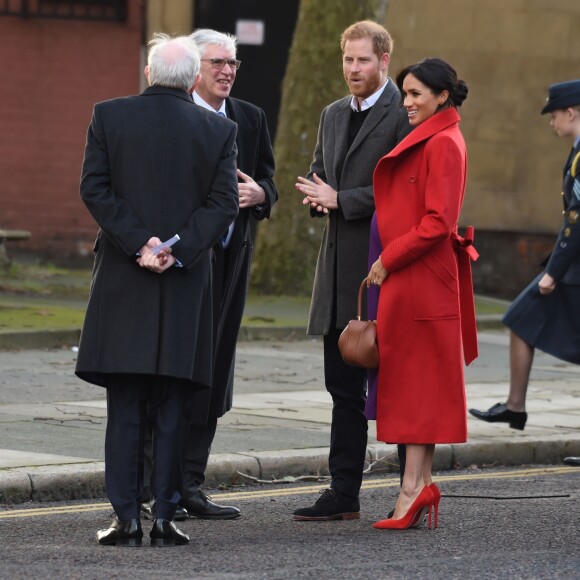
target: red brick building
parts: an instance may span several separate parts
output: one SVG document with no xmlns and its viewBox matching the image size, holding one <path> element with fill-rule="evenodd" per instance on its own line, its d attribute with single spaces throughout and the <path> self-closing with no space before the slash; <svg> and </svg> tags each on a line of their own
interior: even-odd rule
<svg viewBox="0 0 580 580">
<path fill-rule="evenodd" d="M 33 235 L 28 242 L 18 242 L 17 250 L 28 250 L 39 256 L 79 257 L 88 254 L 98 228 L 79 198 L 79 180 L 86 133 L 94 102 L 119 96 L 139 93 L 142 85 L 142 59 L 145 23 L 144 0 L 5 0 L 0 5 L 0 228 L 29 230 Z M 9 250 L 16 249 L 16 242 Z"/>
</svg>

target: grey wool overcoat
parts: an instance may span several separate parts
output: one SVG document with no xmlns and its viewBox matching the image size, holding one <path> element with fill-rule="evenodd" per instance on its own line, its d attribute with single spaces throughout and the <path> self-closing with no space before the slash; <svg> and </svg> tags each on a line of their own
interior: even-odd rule
<svg viewBox="0 0 580 580">
<path fill-rule="evenodd" d="M 350 320 L 356 317 L 357 294 L 361 282 L 368 272 L 367 262 L 371 219 L 374 212 L 373 173 L 378 161 L 392 149 L 411 130 L 405 110 L 401 107 L 400 94 L 394 82 L 390 78 L 385 89 L 369 113 L 350 148 L 348 148 L 348 136 L 352 97 L 348 96 L 329 105 L 322 112 L 313 159 L 307 178 L 312 179 L 313 172 L 338 192 L 338 208 L 325 215 L 311 210 L 312 217 L 324 216 L 327 221 L 324 230 L 316 267 L 312 298 L 307 333 L 313 335 L 326 335 L 330 329 L 333 305 L 336 301 L 336 327 L 340 329 L 345 327 Z"/>
<path fill-rule="evenodd" d="M 95 106 L 87 137 L 80 189 L 82 199 L 100 228 L 95 244 L 95 260 L 89 301 L 80 341 L 76 373 L 82 379 L 106 387 L 111 373 L 167 376 L 185 380 L 195 388 L 211 387 L 213 355 L 211 278 L 211 249 L 238 213 L 236 162 L 236 124 L 196 106 L 187 92 L 176 89 L 150 87 L 140 95 L 106 101 Z M 165 240 L 177 234 L 181 237 L 173 247 L 173 255 L 181 263 L 158 275 L 136 264 L 137 253 L 153 235 Z"/>
</svg>

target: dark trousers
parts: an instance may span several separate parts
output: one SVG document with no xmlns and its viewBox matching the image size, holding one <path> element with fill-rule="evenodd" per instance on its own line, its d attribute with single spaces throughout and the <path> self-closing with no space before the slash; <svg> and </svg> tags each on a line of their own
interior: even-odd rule
<svg viewBox="0 0 580 580">
<path fill-rule="evenodd" d="M 209 419 L 206 426 L 196 425 L 189 425 L 186 429 L 187 434 L 184 439 L 185 443 L 183 477 L 180 487 L 182 498 L 192 497 L 202 487 L 205 480 L 205 474 L 213 441 L 216 431 L 217 419 Z M 144 470 L 143 501 L 153 500 L 153 494 L 150 485 L 152 474 L 152 441 L 151 430 L 148 430 L 145 441 Z"/>
<path fill-rule="evenodd" d="M 150 426 L 152 451 L 151 493 L 155 498 L 155 517 L 171 520 L 181 497 L 180 493 L 183 465 L 183 443 L 193 392 L 191 386 L 181 381 L 164 377 L 127 375 L 117 375 L 111 378 L 107 392 L 107 425 L 105 441 L 105 479 L 107 494 L 119 520 L 138 519 L 143 492 L 144 450 L 145 439 Z"/>
<path fill-rule="evenodd" d="M 208 418 L 206 425 L 201 425 L 199 417 L 193 420 L 191 415 L 187 420 L 186 436 L 182 439 L 185 446 L 184 453 L 183 480 L 180 486 L 182 497 L 192 497 L 201 487 L 205 481 L 205 472 L 209 458 L 211 447 L 215 436 L 217 424 L 217 418 Z M 217 243 L 213 249 L 212 276 L 212 284 L 214 332 L 214 338 L 217 337 L 222 297 L 225 281 L 225 275 L 230 254 Z M 156 500 L 151 485 L 153 451 L 151 434 L 147 433 L 145 441 L 144 474 L 143 491 L 143 501 Z M 234 229 L 234 236 L 239 234 Z"/>
<path fill-rule="evenodd" d="M 181 491 L 183 498 L 192 497 L 201 487 L 205 481 L 205 473 L 207 466 L 212 444 L 216 432 L 217 422 L 217 418 L 209 418 L 206 426 L 194 425 L 190 425 L 188 429 L 183 478 Z"/>
<path fill-rule="evenodd" d="M 331 486 L 333 490 L 353 498 L 358 497 L 362 482 L 368 435 L 368 423 L 364 413 L 366 398 L 367 370 L 345 364 L 338 348 L 338 339 L 342 331 L 333 327 L 324 338 L 324 368 L 326 389 L 331 394 L 333 403 L 329 460 L 329 467 L 332 480 Z M 402 484 L 406 460 L 406 445 L 397 445 L 400 468 L 400 480 Z"/>
<path fill-rule="evenodd" d="M 350 366 L 344 362 L 338 348 L 338 339 L 342 330 L 332 328 L 324 338 L 324 367 L 326 388 L 333 400 L 329 461 L 329 467 L 332 480 L 331 489 L 352 498 L 358 498 L 366 455 L 368 426 L 364 411 L 366 399 L 366 369 Z"/>
<path fill-rule="evenodd" d="M 191 497 L 197 493 L 205 481 L 205 474 L 213 441 L 216 433 L 217 423 L 217 418 L 208 417 L 205 425 L 199 424 L 199 418 L 190 421 L 187 430 L 183 479 L 181 489 L 183 497 Z M 226 283 L 226 272 L 232 267 L 229 263 L 231 255 L 227 249 L 223 249 L 219 243 L 214 248 L 214 254 L 212 268 L 212 285 L 214 332 L 215 346 L 216 352 L 219 347 L 217 340 L 221 315 L 222 301 Z M 242 233 L 234 229 L 232 241 Z"/>
</svg>

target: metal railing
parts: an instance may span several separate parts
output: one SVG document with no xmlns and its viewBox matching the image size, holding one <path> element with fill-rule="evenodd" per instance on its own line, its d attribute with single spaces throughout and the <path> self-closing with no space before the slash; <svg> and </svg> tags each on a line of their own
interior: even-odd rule
<svg viewBox="0 0 580 580">
<path fill-rule="evenodd" d="M 127 0 L 0 0 L 0 16 L 9 16 L 25 18 L 70 19 L 79 20 L 91 20 L 125 22 L 127 17 Z"/>
</svg>

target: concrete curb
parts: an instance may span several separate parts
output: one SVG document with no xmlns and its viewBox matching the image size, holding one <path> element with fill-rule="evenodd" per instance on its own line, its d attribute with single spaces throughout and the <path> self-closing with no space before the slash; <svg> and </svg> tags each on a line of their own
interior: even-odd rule
<svg viewBox="0 0 580 580">
<path fill-rule="evenodd" d="M 46 349 L 69 347 L 75 346 L 79 344 L 80 334 L 80 329 L 52 329 L 46 330 L 0 331 L 0 350 Z"/>
<path fill-rule="evenodd" d="M 44 502 L 106 498 L 103 461 L 90 463 L 18 468 L 0 470 L 0 504 L 11 505 L 24 503 L 29 501 Z M 206 487 L 226 486 L 256 480 L 266 481 L 303 476 L 328 476 L 328 448 L 312 448 L 308 449 L 213 455 L 210 459 L 207 470 Z M 434 471 L 444 471 L 473 466 L 511 466 L 537 464 L 561 464 L 564 456 L 580 456 L 580 438 L 573 440 L 545 440 L 514 442 L 469 443 L 460 445 L 437 445 L 434 460 Z M 367 447 L 367 462 L 372 465 L 370 473 L 389 472 L 399 472 L 395 446 L 378 443 Z M 242 474 L 250 476 L 247 480 Z"/>
<path fill-rule="evenodd" d="M 238 336 L 238 340 L 244 342 L 256 341 L 263 340 L 267 341 L 271 340 L 284 341 L 296 341 L 307 340 L 306 327 L 258 327 L 242 326 Z"/>
<path fill-rule="evenodd" d="M 80 338 L 81 329 L 53 329 L 45 330 L 0 331 L 0 350 L 43 349 L 60 348 L 78 346 Z M 294 341 L 307 340 L 306 327 L 264 327 L 242 326 L 239 335 L 239 341 L 243 342 L 260 341 Z M 501 320 L 501 315 L 481 315 L 476 318 L 478 331 L 505 328 Z"/>
<path fill-rule="evenodd" d="M 29 501 L 42 502 L 74 500 L 106 497 L 103 462 L 96 462 L 92 463 L 31 467 L 0 470 L 0 504 L 17 504 Z"/>
</svg>

